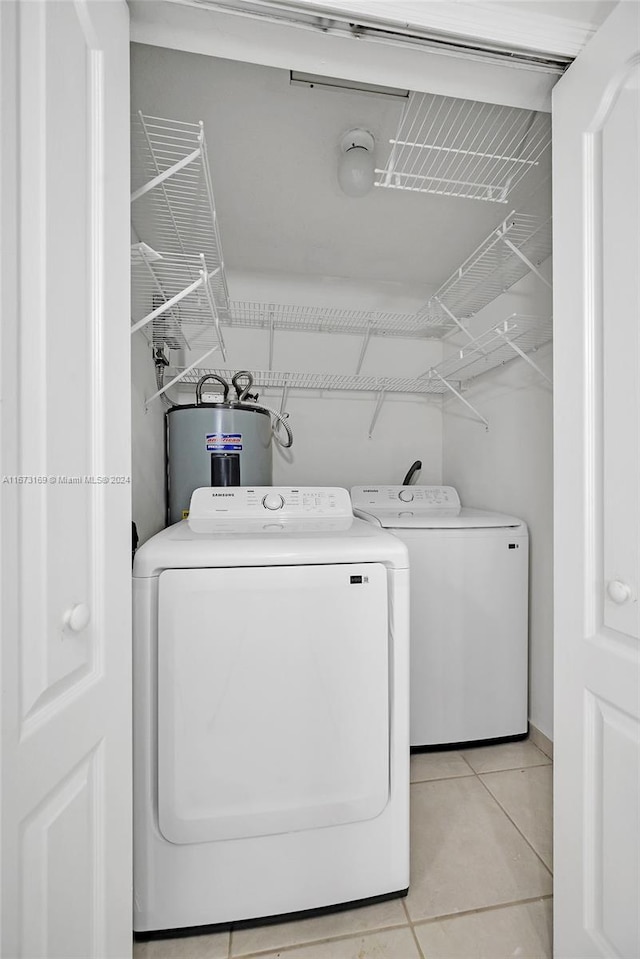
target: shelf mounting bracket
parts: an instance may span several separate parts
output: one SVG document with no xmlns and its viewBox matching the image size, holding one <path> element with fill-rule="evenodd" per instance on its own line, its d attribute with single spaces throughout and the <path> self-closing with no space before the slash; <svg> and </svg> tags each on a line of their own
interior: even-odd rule
<svg viewBox="0 0 640 959">
<path fill-rule="evenodd" d="M 356 375 L 360 374 L 366 352 L 369 344 L 372 331 L 370 322 L 364 337 L 359 358 L 357 364 L 355 372 Z"/>
<path fill-rule="evenodd" d="M 140 320 L 131 327 L 131 334 L 136 332 L 151 321 L 171 308 L 204 284 L 206 285 L 211 278 L 219 272 L 219 268 L 203 276 L 202 272 L 198 279 L 170 299 L 163 303 Z"/>
<path fill-rule="evenodd" d="M 193 369 L 198 366 L 209 356 L 214 352 L 220 348 L 217 345 L 207 351 L 195 361 L 183 370 L 159 390 L 146 400 L 144 409 L 148 410 L 149 404 L 163 394 L 174 385 L 180 381 Z"/>
<path fill-rule="evenodd" d="M 187 287 L 152 311 L 136 323 L 131 328 L 131 334 L 136 332 L 148 323 L 174 306 L 202 285 L 203 281 L 202 275 Z"/>
<path fill-rule="evenodd" d="M 225 343 L 223 338 L 217 309 L 210 286 L 210 278 L 215 274 L 208 272 L 205 259 L 204 254 L 200 254 L 202 267 L 200 274 L 206 295 L 208 303 L 214 322 L 217 337 L 223 359 L 226 363 L 227 359 Z"/>
<path fill-rule="evenodd" d="M 550 377 L 545 374 L 542 370 L 531 358 L 528 354 L 527 354 L 511 340 L 507 334 L 507 331 L 497 328 L 496 333 L 503 338 L 506 343 L 542 377 L 545 381 L 551 385 L 553 385 Z"/>
<path fill-rule="evenodd" d="M 440 375 L 436 369 L 432 368 L 429 372 L 429 376 L 434 376 L 454 395 L 473 413 L 475 417 L 483 423 L 488 432 L 489 426 L 488 421 L 480 414 L 474 406 L 465 399 L 462 395 L 450 382 Z"/>
<path fill-rule="evenodd" d="M 274 305 L 269 303 L 269 344 L 268 367 L 269 371 L 273 370 L 273 368 L 274 333 L 275 326 L 274 317 Z"/>
<path fill-rule="evenodd" d="M 281 415 L 284 415 L 286 408 L 287 398 L 288 400 L 289 387 L 288 382 L 285 381 L 282 391 L 279 411 Z"/>
<path fill-rule="evenodd" d="M 386 394 L 386 388 L 379 389 L 377 396 L 377 400 L 374 412 L 368 432 L 368 438 L 371 439 L 373 434 L 374 428 L 380 413 Z"/>
<path fill-rule="evenodd" d="M 517 256 L 522 260 L 529 269 L 533 273 L 550 289 L 552 289 L 552 283 L 544 277 L 538 269 L 532 262 L 510 239 L 503 235 L 501 238 L 505 245 Z"/>
<path fill-rule="evenodd" d="M 456 317 L 442 301 L 439 297 L 435 296 L 432 298 L 438 305 L 460 330 L 462 332 L 472 341 L 475 340 L 473 336 L 460 320 Z"/>
<path fill-rule="evenodd" d="M 149 181 L 131 194 L 131 202 L 133 202 L 157 186 L 195 160 L 201 155 L 201 149 L 197 149 L 187 156 L 183 158 Z"/>
</svg>

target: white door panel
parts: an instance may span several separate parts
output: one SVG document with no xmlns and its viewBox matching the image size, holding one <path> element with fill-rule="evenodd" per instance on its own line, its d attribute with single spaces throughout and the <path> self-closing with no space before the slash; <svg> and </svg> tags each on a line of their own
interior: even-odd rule
<svg viewBox="0 0 640 959">
<path fill-rule="evenodd" d="M 595 184 L 602 192 L 602 273 L 603 317 L 615 318 L 614 322 L 604 323 L 602 330 L 602 405 L 603 479 L 601 523 L 603 530 L 604 625 L 624 636 L 640 639 L 638 628 L 638 479 L 640 475 L 638 411 L 640 407 L 638 364 L 639 339 L 637 306 L 640 302 L 640 235 L 636 219 L 640 210 L 640 174 L 638 144 L 640 128 L 638 85 L 640 74 L 640 63 L 624 70 L 611 88 L 612 104 L 604 104 L 604 114 L 596 120 L 591 136 L 600 136 L 601 164 L 595 175 Z"/>
<path fill-rule="evenodd" d="M 93 474 L 96 466 L 90 438 L 98 399 L 94 394 L 97 325 L 90 295 L 98 278 L 92 275 L 92 252 L 97 252 L 101 222 L 85 212 L 86 198 L 99 188 L 100 159 L 91 155 L 92 122 L 99 123 L 101 70 L 90 69 L 95 52 L 72 3 L 59 3 L 47 8 L 39 2 L 20 7 L 21 46 L 20 53 L 20 156 L 23 188 L 21 195 L 21 242 L 20 457 L 20 473 L 27 478 L 18 495 L 19 520 L 25 547 L 20 551 L 21 611 L 25 640 L 22 645 L 21 714 L 27 726 L 58 697 L 69 695 L 94 667 L 96 619 L 78 636 L 63 627 L 65 610 L 83 602 L 95 613 L 94 555 L 99 545 L 101 512 L 96 507 L 97 488 L 82 482 L 71 485 L 64 481 Z M 65 69 L 61 70 L 59 57 L 64 57 Z"/>
<path fill-rule="evenodd" d="M 2 55 L 2 284 L 3 302 L 2 331 L 2 675 L 2 954 L 11 957 L 125 957 L 130 951 L 130 578 L 128 290 L 128 14 L 124 2 L 35 2 L 0 4 Z"/>
<path fill-rule="evenodd" d="M 159 580 L 158 698 L 158 795 L 160 830 L 172 842 L 208 841 L 314 828 L 376 817 L 386 807 L 389 788 L 389 710 L 387 572 L 382 564 L 238 568 L 164 571 Z"/>
<path fill-rule="evenodd" d="M 620 3 L 554 90 L 554 256 L 556 532 L 555 671 L 555 955 L 560 959 L 608 956 L 629 957 L 640 955 L 638 904 L 640 900 L 640 662 L 638 642 L 639 440 L 638 318 L 640 303 L 638 280 L 640 214 L 639 193 L 639 118 L 640 10 L 636 3 Z"/>
</svg>

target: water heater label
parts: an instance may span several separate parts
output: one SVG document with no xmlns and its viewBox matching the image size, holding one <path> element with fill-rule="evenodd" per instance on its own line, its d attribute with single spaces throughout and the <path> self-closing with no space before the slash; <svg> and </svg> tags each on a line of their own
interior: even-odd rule
<svg viewBox="0 0 640 959">
<path fill-rule="evenodd" d="M 206 434 L 206 447 L 207 451 L 241 451 L 243 447 L 242 444 L 242 434 L 238 433 L 214 433 L 212 434 Z"/>
</svg>

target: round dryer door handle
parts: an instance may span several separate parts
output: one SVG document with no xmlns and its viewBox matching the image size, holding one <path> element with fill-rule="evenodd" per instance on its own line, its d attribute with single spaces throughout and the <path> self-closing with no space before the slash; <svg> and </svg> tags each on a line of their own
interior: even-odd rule
<svg viewBox="0 0 640 959">
<path fill-rule="evenodd" d="M 632 591 L 629 585 L 623 582 L 614 580 L 609 582 L 607 586 L 607 593 L 610 599 L 616 604 L 621 605 L 627 602 L 631 597 Z"/>
<path fill-rule="evenodd" d="M 89 607 L 84 604 L 77 604 L 66 611 L 63 618 L 63 624 L 73 631 L 78 632 L 82 631 L 88 624 L 91 618 L 91 613 Z"/>
</svg>

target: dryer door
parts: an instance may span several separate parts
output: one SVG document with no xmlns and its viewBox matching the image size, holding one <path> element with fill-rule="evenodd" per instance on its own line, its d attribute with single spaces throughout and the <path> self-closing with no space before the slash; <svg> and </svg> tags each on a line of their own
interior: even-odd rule
<svg viewBox="0 0 640 959">
<path fill-rule="evenodd" d="M 168 570 L 159 576 L 158 680 L 158 794 L 160 831 L 169 842 L 184 843 L 240 838 L 321 827 L 373 818 L 387 805 L 389 787 L 389 710 L 387 572 L 382 564 Z"/>
</svg>

